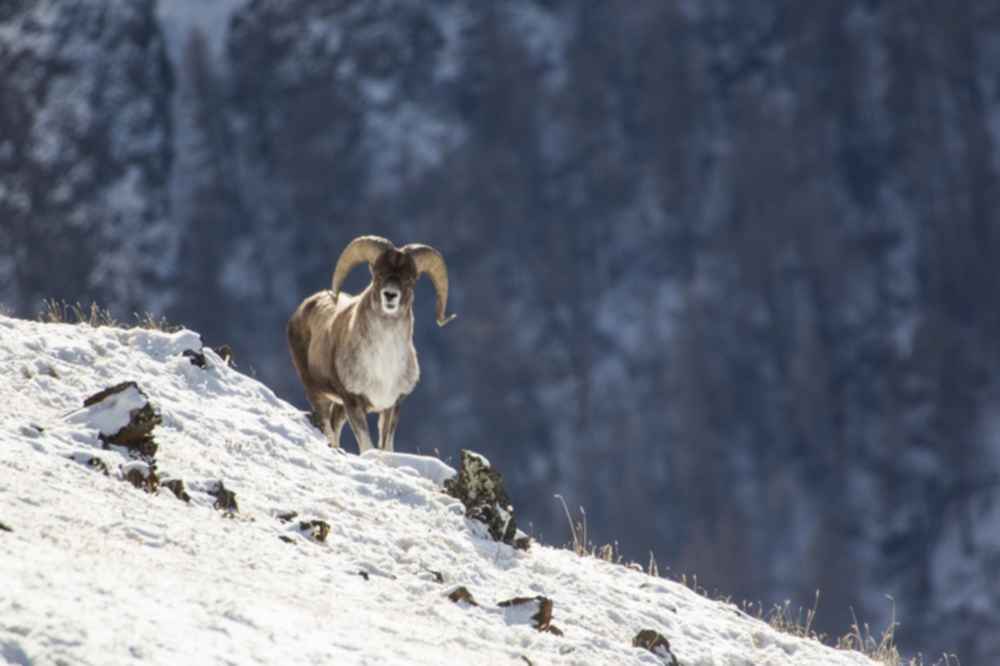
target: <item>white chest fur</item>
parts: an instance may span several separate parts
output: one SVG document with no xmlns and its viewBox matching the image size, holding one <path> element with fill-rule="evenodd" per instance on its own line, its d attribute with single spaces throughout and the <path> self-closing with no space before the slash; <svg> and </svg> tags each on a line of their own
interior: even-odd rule
<svg viewBox="0 0 1000 666">
<path fill-rule="evenodd" d="M 419 372 L 414 349 L 408 327 L 404 325 L 375 326 L 369 331 L 368 339 L 353 349 L 346 349 L 338 357 L 338 369 L 345 387 L 349 392 L 366 396 L 374 410 L 381 411 L 394 405 L 401 395 L 410 393 L 416 384 Z"/>
</svg>

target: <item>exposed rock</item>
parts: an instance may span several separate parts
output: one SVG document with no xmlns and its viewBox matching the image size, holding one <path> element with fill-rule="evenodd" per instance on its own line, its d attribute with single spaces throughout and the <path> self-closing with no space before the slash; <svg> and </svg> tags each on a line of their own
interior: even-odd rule
<svg viewBox="0 0 1000 666">
<path fill-rule="evenodd" d="M 192 365 L 203 369 L 207 367 L 207 363 L 203 352 L 202 352 L 189 349 L 182 352 L 182 356 L 188 358 Z"/>
<path fill-rule="evenodd" d="M 177 498 L 187 503 L 189 503 L 191 499 L 185 488 L 184 483 L 181 479 L 172 478 L 165 480 L 161 480 L 161 486 L 165 487 L 171 491 Z"/>
<path fill-rule="evenodd" d="M 362 578 L 367 581 L 370 580 L 370 575 L 367 571 L 363 570 L 359 570 L 358 573 Z"/>
<path fill-rule="evenodd" d="M 650 629 L 645 629 L 638 632 L 632 642 L 633 647 L 642 648 L 665 660 L 666 663 L 672 666 L 679 666 L 678 661 L 671 651 L 670 645 L 668 639 L 658 632 Z"/>
<path fill-rule="evenodd" d="M 498 606 L 504 609 L 504 619 L 509 624 L 529 624 L 539 631 L 551 632 L 562 637 L 563 632 L 551 624 L 553 609 L 553 603 L 551 599 L 543 596 L 519 597 L 499 602 Z"/>
<path fill-rule="evenodd" d="M 110 474 L 108 466 L 102 459 L 95 456 L 93 456 L 85 463 L 89 468 L 94 469 L 102 473 L 106 476 Z"/>
<path fill-rule="evenodd" d="M 153 429 L 162 422 L 162 418 L 149 402 L 147 396 L 134 381 L 127 381 L 108 388 L 84 400 L 84 408 L 93 408 L 106 403 L 110 411 L 116 409 L 115 401 L 120 398 L 128 400 L 127 394 L 133 390 L 141 397 L 143 405 L 128 410 L 128 422 L 112 433 L 106 432 L 103 428 L 99 436 L 106 448 L 113 445 L 126 447 L 132 452 L 148 460 L 154 458 L 158 447 L 152 436 Z"/>
<path fill-rule="evenodd" d="M 462 449 L 458 474 L 444 481 L 445 492 L 460 500 L 466 508 L 466 516 L 479 521 L 485 524 L 492 538 L 526 551 L 530 544 L 530 539 L 517 529 L 513 508 L 504 488 L 502 475 L 493 469 L 484 457 L 471 451 Z"/>
<path fill-rule="evenodd" d="M 213 483 L 211 487 L 207 490 L 208 494 L 216 498 L 214 505 L 215 509 L 223 511 L 229 514 L 239 511 L 235 493 L 224 486 L 223 482 L 220 480 Z"/>
<path fill-rule="evenodd" d="M 450 600 L 455 603 L 464 602 L 474 606 L 478 606 L 478 604 L 465 586 L 459 586 L 452 591 L 447 595 Z"/>
<path fill-rule="evenodd" d="M 106 476 L 110 474 L 108 466 L 103 459 L 85 452 L 77 452 L 68 456 L 70 459 L 82 464 L 91 469 L 99 472 Z"/>
<path fill-rule="evenodd" d="M 182 352 L 183 356 L 188 358 L 194 366 L 204 369 L 209 367 L 208 362 L 203 351 L 198 351 L 189 349 Z M 228 366 L 233 356 L 232 348 L 228 345 L 222 345 L 212 349 L 222 360 Z"/>
<path fill-rule="evenodd" d="M 309 532 L 311 537 L 320 542 L 325 542 L 330 530 L 330 526 L 326 521 L 316 519 L 308 521 L 301 521 L 298 528 L 303 531 Z"/>
<path fill-rule="evenodd" d="M 443 574 L 439 571 L 433 570 L 428 569 L 427 572 L 431 574 L 434 578 L 437 583 L 443 584 L 445 581 Z"/>
<path fill-rule="evenodd" d="M 233 353 L 232 348 L 228 345 L 225 344 L 218 347 L 213 348 L 213 350 L 228 366 L 231 362 L 233 357 Z"/>
<path fill-rule="evenodd" d="M 289 511 L 276 514 L 275 516 L 279 521 L 284 522 L 290 522 L 298 516 L 298 513 L 294 511 Z"/>
<path fill-rule="evenodd" d="M 293 538 L 286 535 L 279 535 L 279 539 L 287 543 L 294 543 L 294 539 Z"/>
<path fill-rule="evenodd" d="M 124 479 L 136 487 L 150 493 L 155 493 L 159 486 L 159 479 L 153 467 L 142 461 L 135 461 L 121 466 L 121 471 Z"/>
<path fill-rule="evenodd" d="M 0 522 L 0 531 L 11 532 L 13 532 L 13 529 L 4 523 Z"/>
</svg>

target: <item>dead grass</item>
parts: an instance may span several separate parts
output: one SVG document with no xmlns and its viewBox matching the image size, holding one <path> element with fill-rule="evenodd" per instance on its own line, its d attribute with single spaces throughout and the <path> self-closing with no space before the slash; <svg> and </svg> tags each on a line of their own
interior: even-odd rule
<svg viewBox="0 0 1000 666">
<path fill-rule="evenodd" d="M 45 323 L 62 323 L 95 327 L 138 328 L 148 330 L 155 330 L 171 333 L 179 330 L 183 327 L 169 323 L 163 316 L 158 317 L 151 313 L 133 313 L 133 323 L 122 322 L 115 318 L 109 309 L 104 308 L 93 302 L 86 306 L 78 302 L 71 304 L 65 301 L 54 299 L 43 299 L 43 307 L 38 316 L 38 320 Z"/>
<path fill-rule="evenodd" d="M 743 602 L 737 605 L 746 614 L 764 622 L 777 631 L 801 638 L 814 640 L 839 650 L 856 651 L 884 666 L 961 666 L 957 656 L 945 654 L 933 662 L 926 663 L 922 654 L 908 658 L 901 656 L 894 637 L 898 624 L 895 618 L 895 603 L 890 597 L 892 608 L 890 624 L 880 633 L 873 631 L 867 623 L 862 624 L 852 612 L 853 621 L 847 633 L 833 641 L 827 634 L 817 632 L 814 626 L 820 599 L 820 591 L 816 590 L 812 608 L 793 610 L 790 599 L 767 608 L 760 602 Z M 646 568 L 634 562 L 625 562 L 617 543 L 596 546 L 589 540 L 586 511 L 582 506 L 578 509 L 579 517 L 574 519 L 563 496 L 556 493 L 553 497 L 561 503 L 571 534 L 571 541 L 564 546 L 582 557 L 592 557 L 646 572 L 649 576 L 660 577 L 660 569 L 652 550 Z M 711 591 L 699 584 L 697 575 L 682 574 L 672 579 L 700 595 L 719 602 L 735 605 L 730 597 Z"/>
</svg>

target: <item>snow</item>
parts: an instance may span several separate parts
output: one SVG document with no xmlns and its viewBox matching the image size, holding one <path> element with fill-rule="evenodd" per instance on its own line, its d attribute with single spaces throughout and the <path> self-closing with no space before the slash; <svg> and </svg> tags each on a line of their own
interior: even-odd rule
<svg viewBox="0 0 1000 666">
<path fill-rule="evenodd" d="M 65 419 L 72 424 L 80 424 L 95 430 L 102 435 L 109 436 L 116 434 L 129 423 L 130 413 L 143 407 L 147 402 L 136 386 L 128 386 L 123 390 L 110 396 L 106 399 L 72 413 Z"/>
<path fill-rule="evenodd" d="M 779 633 L 728 605 L 701 597 L 680 584 L 560 549 L 535 544 L 525 553 L 480 537 L 484 531 L 465 517 L 462 505 L 438 487 L 454 471 L 436 459 L 402 453 L 371 452 L 363 456 L 333 451 L 301 412 L 206 351 L 207 368 L 194 367 L 181 352 L 201 346 L 197 334 L 35 323 L 0 316 L 0 521 L 13 531 L 0 531 L 0 659 L 17 664 L 331 663 L 342 664 L 524 664 L 523 656 L 536 664 L 659 664 L 662 660 L 630 643 L 640 629 L 661 631 L 684 666 L 871 665 L 866 658 Z M 105 414 L 80 409 L 84 398 L 128 379 L 136 382 L 164 419 L 153 433 L 159 445 L 156 468 L 161 477 L 183 479 L 192 499 L 185 504 L 164 488 L 150 495 L 120 480 L 134 462 L 121 449 L 102 450 L 96 431 L 111 427 L 142 396 L 126 391 Z M 537 632 L 519 610 L 499 610 L 498 601 L 538 594 L 554 600 L 553 622 L 565 635 Z M 213 508 L 210 494 L 220 481 L 236 493 L 240 511 L 230 515 Z M 326 541 L 316 541 L 298 521 L 324 520 L 332 527 Z M 446 595 L 461 584 L 469 589 L 479 606 L 451 603 Z M 84 463 L 93 456 L 107 464 L 109 475 Z M 286 523 L 277 517 L 291 510 L 299 515 Z"/>
</svg>

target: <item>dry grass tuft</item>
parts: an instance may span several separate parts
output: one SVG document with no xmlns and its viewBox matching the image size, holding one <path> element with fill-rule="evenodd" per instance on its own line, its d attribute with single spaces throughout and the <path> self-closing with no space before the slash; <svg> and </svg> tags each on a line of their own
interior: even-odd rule
<svg viewBox="0 0 1000 666">
<path fill-rule="evenodd" d="M 748 615 L 764 622 L 777 631 L 801 638 L 816 641 L 837 649 L 856 651 L 884 666 L 926 666 L 922 654 L 907 659 L 901 655 L 894 640 L 898 625 L 895 618 L 895 605 L 893 599 L 891 621 L 881 634 L 873 633 L 869 625 L 860 623 L 852 612 L 853 622 L 848 633 L 832 642 L 828 635 L 817 632 L 814 626 L 819 604 L 820 593 L 817 589 L 812 607 L 793 611 L 789 600 L 766 609 L 761 602 L 743 602 L 737 606 Z M 597 547 L 589 541 L 586 510 L 579 506 L 579 518 L 574 520 L 562 495 L 557 494 L 553 497 L 561 503 L 573 540 L 565 545 L 579 556 L 593 557 L 639 570 L 644 569 L 637 564 L 624 562 L 617 542 Z M 700 595 L 719 602 L 734 605 L 731 597 L 711 592 L 699 583 L 697 575 L 670 577 Z M 957 656 L 946 654 L 928 666 L 961 666 Z M 645 571 L 651 576 L 660 577 L 660 569 L 652 550 Z"/>
<path fill-rule="evenodd" d="M 46 323 L 63 323 L 77 325 L 87 325 L 95 328 L 104 326 L 121 328 L 125 329 L 136 328 L 161 331 L 170 333 L 182 330 L 180 326 L 169 323 L 164 317 L 158 317 L 151 313 L 133 313 L 134 324 L 129 325 L 116 319 L 109 309 L 103 308 L 93 301 L 89 306 L 85 306 L 78 302 L 72 304 L 56 299 L 44 299 L 42 311 L 38 315 L 39 321 Z"/>
</svg>

